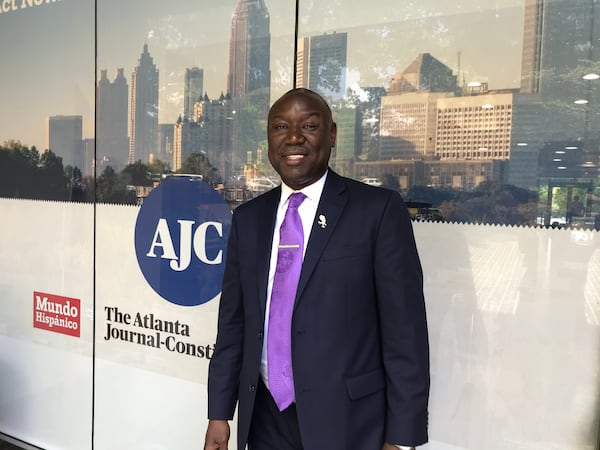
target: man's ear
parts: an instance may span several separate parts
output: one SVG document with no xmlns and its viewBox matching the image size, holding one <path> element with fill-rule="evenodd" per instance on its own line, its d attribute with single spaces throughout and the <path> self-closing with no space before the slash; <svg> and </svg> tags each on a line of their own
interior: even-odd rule
<svg viewBox="0 0 600 450">
<path fill-rule="evenodd" d="M 337 128 L 337 124 L 334 122 L 333 122 L 331 127 L 330 142 L 332 148 L 335 147 L 336 143 Z"/>
</svg>

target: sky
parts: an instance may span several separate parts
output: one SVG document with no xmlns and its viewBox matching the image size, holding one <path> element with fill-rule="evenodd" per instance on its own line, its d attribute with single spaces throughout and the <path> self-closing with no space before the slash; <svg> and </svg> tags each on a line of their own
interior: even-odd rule
<svg viewBox="0 0 600 450">
<path fill-rule="evenodd" d="M 84 139 L 93 137 L 95 78 L 105 68 L 111 81 L 119 68 L 124 68 L 128 84 L 145 43 L 159 71 L 160 86 L 159 117 L 160 123 L 172 123 L 183 110 L 183 75 L 187 67 L 197 66 L 204 69 L 204 85 L 209 97 L 216 98 L 225 90 L 228 65 L 228 47 L 232 16 L 237 0 L 174 0 L 169 2 L 150 0 L 47 0 L 39 6 L 21 8 L 25 0 L 12 0 L 17 10 L 0 11 L 0 33 L 2 69 L 0 73 L 0 144 L 11 139 L 19 140 L 26 146 L 47 147 L 46 118 L 55 115 L 82 115 L 84 119 Z M 428 52 L 458 73 L 461 81 L 487 81 L 491 89 L 519 87 L 523 21 L 523 0 L 429 0 L 413 1 L 391 0 L 300 0 L 299 33 L 301 37 L 336 32 L 348 32 L 348 84 L 359 86 L 386 86 L 395 73 L 406 67 L 419 53 Z M 265 0 L 270 17 L 271 47 L 272 100 L 291 87 L 293 62 L 294 2 L 287 0 Z"/>
</svg>

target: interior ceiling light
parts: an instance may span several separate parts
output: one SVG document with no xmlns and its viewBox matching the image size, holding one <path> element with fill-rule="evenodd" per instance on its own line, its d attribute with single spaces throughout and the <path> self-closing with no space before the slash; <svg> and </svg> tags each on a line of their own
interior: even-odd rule
<svg viewBox="0 0 600 450">
<path fill-rule="evenodd" d="M 576 146 L 566 146 L 565 149 L 568 150 L 575 150 L 579 148 Z"/>
<path fill-rule="evenodd" d="M 567 152 L 560 150 L 554 152 L 557 154 L 564 154 Z"/>
<path fill-rule="evenodd" d="M 581 77 L 585 80 L 596 80 L 600 78 L 600 75 L 595 73 L 589 73 Z"/>
<path fill-rule="evenodd" d="M 481 86 L 481 82 L 476 81 L 472 81 L 467 84 L 468 87 L 479 87 Z"/>
<path fill-rule="evenodd" d="M 559 162 L 563 160 L 560 158 L 554 158 L 553 161 L 555 162 Z"/>
<path fill-rule="evenodd" d="M 567 168 L 564 166 L 558 166 L 557 169 L 561 170 L 565 170 Z"/>
<path fill-rule="evenodd" d="M 588 100 L 584 99 L 577 99 L 579 100 L 575 100 L 574 103 L 580 105 L 587 104 L 588 102 Z"/>
<path fill-rule="evenodd" d="M 526 146 L 529 144 L 524 142 L 520 142 L 516 144 L 518 145 L 516 146 Z"/>
</svg>

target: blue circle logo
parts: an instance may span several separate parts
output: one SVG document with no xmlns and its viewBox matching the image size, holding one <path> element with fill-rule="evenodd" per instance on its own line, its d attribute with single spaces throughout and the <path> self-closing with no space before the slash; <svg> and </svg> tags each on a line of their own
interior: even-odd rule
<svg viewBox="0 0 600 450">
<path fill-rule="evenodd" d="M 210 186 L 199 178 L 191 177 L 170 177 L 153 189 L 143 203 L 138 214 L 135 227 L 135 249 L 139 266 L 145 278 L 155 292 L 168 301 L 181 306 L 196 306 L 207 302 L 215 298 L 220 294 L 225 262 L 227 241 L 231 226 L 231 210 L 221 196 Z"/>
</svg>

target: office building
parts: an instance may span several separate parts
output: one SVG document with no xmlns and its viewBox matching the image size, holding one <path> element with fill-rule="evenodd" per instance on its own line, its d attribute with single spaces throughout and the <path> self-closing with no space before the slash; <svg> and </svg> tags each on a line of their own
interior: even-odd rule
<svg viewBox="0 0 600 450">
<path fill-rule="evenodd" d="M 267 116 L 270 103 L 270 87 L 271 83 L 270 60 L 270 18 L 264 0 L 239 0 L 232 18 L 229 52 L 228 93 L 231 97 L 233 104 L 233 110 L 237 113 L 231 118 L 232 142 L 231 147 L 225 151 L 231 152 L 219 158 L 224 162 L 225 176 L 230 176 L 231 171 L 241 172 L 246 160 L 246 154 L 249 149 L 255 150 L 257 143 L 255 138 L 265 132 L 261 121 Z"/>
<path fill-rule="evenodd" d="M 212 181 L 222 178 L 224 174 L 231 174 L 232 123 L 235 116 L 232 99 L 229 95 L 221 94 L 219 98 L 211 100 L 206 94 L 195 102 L 191 114 L 192 118 L 179 117 L 175 125 L 171 127 L 171 135 L 166 124 L 162 132 L 161 138 L 167 147 L 170 136 L 172 140 L 172 156 L 169 160 L 173 171 L 179 170 L 190 155 L 197 153 L 203 153 L 207 158 L 209 163 L 216 171 L 215 177 Z"/>
<path fill-rule="evenodd" d="M 455 92 L 457 89 L 457 77 L 453 74 L 452 69 L 441 62 L 428 53 L 420 53 L 412 63 L 394 77 L 391 82 L 388 91 L 389 94 L 414 92 Z"/>
<path fill-rule="evenodd" d="M 174 129 L 175 125 L 171 123 L 164 124 L 159 124 L 158 141 L 159 148 L 158 157 L 161 161 L 170 164 L 171 160 L 172 162 L 174 147 Z"/>
<path fill-rule="evenodd" d="M 145 44 L 137 66 L 132 74 L 131 89 L 131 97 L 130 126 L 131 134 L 129 154 L 129 164 L 139 160 L 143 163 L 148 163 L 150 157 L 156 153 L 158 148 L 158 112 L 159 72 L 148 50 L 149 45 Z"/>
<path fill-rule="evenodd" d="M 336 161 L 353 160 L 357 157 L 357 111 L 356 107 L 342 106 L 334 109 L 334 119 L 337 125 L 337 129 L 336 144 L 332 153 L 332 159 Z"/>
<path fill-rule="evenodd" d="M 448 97 L 455 94 L 456 88 L 456 76 L 453 75 L 452 70 L 428 53 L 421 53 L 404 70 L 396 74 L 392 79 L 386 95 L 381 98 L 380 149 L 380 159 L 430 159 L 434 157 L 436 150 L 436 144 L 435 137 L 438 124 L 436 119 L 438 99 Z"/>
<path fill-rule="evenodd" d="M 595 1 L 585 0 L 526 0 L 525 5 L 522 60 L 521 89 L 523 93 L 538 94 L 546 103 L 546 121 L 553 129 L 553 140 L 586 139 L 597 139 L 600 135 L 600 79 L 583 79 L 584 75 L 595 73 L 596 67 L 600 52 L 596 44 L 600 38 L 600 8 Z"/>
<path fill-rule="evenodd" d="M 513 105 L 515 92 L 507 91 L 468 96 L 440 98 L 437 102 L 437 111 L 436 156 L 442 159 L 508 159 L 510 155 Z"/>
<path fill-rule="evenodd" d="M 332 104 L 337 102 L 343 98 L 346 92 L 347 50 L 347 33 L 334 33 L 310 37 L 309 64 L 309 74 L 308 87 L 324 96 Z"/>
<path fill-rule="evenodd" d="M 96 165 L 95 155 L 96 151 L 96 145 L 97 141 L 92 138 L 86 138 L 82 140 L 83 155 L 84 161 L 83 166 L 81 169 L 83 176 L 94 176 Z"/>
<path fill-rule="evenodd" d="M 438 100 L 448 96 L 448 93 L 428 92 L 411 92 L 381 97 L 380 142 L 380 152 L 379 159 L 425 159 L 434 157 L 436 150 L 436 121 Z"/>
<path fill-rule="evenodd" d="M 183 162 L 191 155 L 195 153 L 199 153 L 203 151 L 201 142 L 202 140 L 202 129 L 199 123 L 192 121 L 185 117 L 179 117 L 173 128 L 173 139 L 174 143 L 173 147 L 172 170 L 175 171 L 181 169 Z"/>
<path fill-rule="evenodd" d="M 295 74 L 296 78 L 294 87 L 299 88 L 308 88 L 309 70 L 310 41 L 308 37 L 298 38 L 298 44 L 296 58 L 296 63 Z"/>
<path fill-rule="evenodd" d="M 196 67 L 187 68 L 185 73 L 184 88 L 184 117 L 192 120 L 193 111 L 195 102 L 200 101 L 203 95 L 203 87 L 204 73 L 203 69 Z"/>
<path fill-rule="evenodd" d="M 85 157 L 83 151 L 83 137 L 82 116 L 78 115 L 58 115 L 48 117 L 48 149 L 52 151 L 56 156 L 62 158 L 63 167 L 70 166 L 79 168 L 84 173 L 86 172 L 84 167 L 85 163 Z"/>
<path fill-rule="evenodd" d="M 115 79 L 111 82 L 107 76 L 107 70 L 102 70 L 97 88 L 96 146 L 97 150 L 98 167 L 109 165 L 118 172 L 127 164 L 129 157 L 128 116 L 128 87 L 123 68 L 118 68 Z"/>
<path fill-rule="evenodd" d="M 232 18 L 229 53 L 228 93 L 235 99 L 253 96 L 266 97 L 268 105 L 270 94 L 270 19 L 264 0 L 239 0 Z"/>
</svg>

